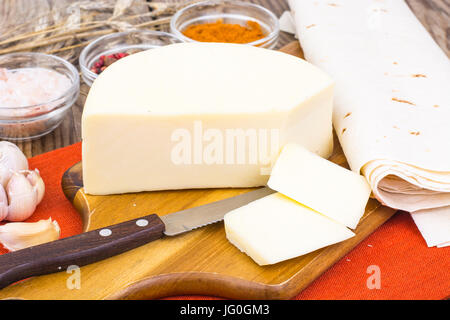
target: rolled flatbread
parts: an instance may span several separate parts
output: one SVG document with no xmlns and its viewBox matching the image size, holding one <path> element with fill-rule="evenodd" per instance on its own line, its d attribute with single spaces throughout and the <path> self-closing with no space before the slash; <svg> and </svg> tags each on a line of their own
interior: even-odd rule
<svg viewBox="0 0 450 320">
<path fill-rule="evenodd" d="M 368 180 L 377 199 L 386 206 L 414 213 L 428 213 L 439 207 L 437 212 L 424 219 L 415 219 L 420 230 L 427 230 L 427 236 L 422 233 L 429 246 L 442 245 L 450 241 L 450 60 L 424 28 L 403 0 L 288 0 L 296 27 L 296 31 L 306 59 L 331 75 L 336 83 L 333 121 L 336 132 L 352 171 L 362 173 Z M 432 230 L 436 230 L 435 237 Z"/>
</svg>

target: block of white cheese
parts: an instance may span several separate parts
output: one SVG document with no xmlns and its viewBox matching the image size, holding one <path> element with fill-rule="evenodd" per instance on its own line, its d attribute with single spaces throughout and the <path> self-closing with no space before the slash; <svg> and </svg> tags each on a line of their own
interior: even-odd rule
<svg viewBox="0 0 450 320">
<path fill-rule="evenodd" d="M 271 167 L 284 144 L 291 142 L 297 143 L 322 156 L 328 156 L 332 150 L 332 108 L 333 82 L 329 76 L 304 60 L 284 53 L 245 45 L 213 43 L 181 43 L 141 52 L 119 60 L 102 72 L 92 85 L 85 104 L 82 117 L 82 138 L 83 176 L 85 192 L 96 195 L 170 189 L 261 186 L 267 183 Z"/>
<path fill-rule="evenodd" d="M 363 176 L 346 169 L 311 152 L 299 145 L 293 144 L 288 144 L 283 149 L 273 168 L 268 184 L 269 187 L 323 214 L 336 221 L 354 229 L 363 215 L 371 192 L 371 188 Z"/>
<path fill-rule="evenodd" d="M 239 249 L 250 256 L 254 261 L 260 265 L 272 264 L 306 254 L 326 246 L 343 241 L 354 236 L 352 232 L 344 226 L 279 193 L 275 193 L 257 200 L 226 214 L 224 220 L 227 239 Z"/>
</svg>

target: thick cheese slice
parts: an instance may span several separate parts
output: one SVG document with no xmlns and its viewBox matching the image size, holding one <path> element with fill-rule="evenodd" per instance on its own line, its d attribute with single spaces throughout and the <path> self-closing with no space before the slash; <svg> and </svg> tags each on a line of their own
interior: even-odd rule
<svg viewBox="0 0 450 320">
<path fill-rule="evenodd" d="M 297 143 L 322 156 L 328 156 L 332 150 L 332 108 L 333 82 L 330 77 L 306 61 L 284 53 L 245 45 L 213 43 L 181 43 L 141 52 L 119 60 L 102 72 L 92 86 L 86 101 L 82 117 L 82 146 L 84 191 L 90 194 L 105 194 L 173 189 L 227 187 L 253 187 L 267 184 L 271 166 L 285 143 Z"/>
<path fill-rule="evenodd" d="M 352 232 L 344 226 L 279 193 L 275 193 L 250 203 L 226 214 L 224 220 L 227 239 L 239 249 L 250 256 L 254 261 L 260 265 L 272 264 L 306 254 L 326 246 L 343 241 L 354 236 Z"/>
<path fill-rule="evenodd" d="M 283 149 L 273 168 L 271 176 L 268 182 L 269 187 L 323 214 L 334 220 L 354 229 L 363 215 L 371 192 L 371 188 L 364 177 L 323 158 L 296 144 L 288 144 Z"/>
</svg>

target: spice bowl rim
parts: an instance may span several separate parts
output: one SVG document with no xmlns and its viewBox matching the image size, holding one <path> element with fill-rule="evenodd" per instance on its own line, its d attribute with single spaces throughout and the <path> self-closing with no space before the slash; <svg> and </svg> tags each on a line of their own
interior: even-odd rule
<svg viewBox="0 0 450 320">
<path fill-rule="evenodd" d="M 87 56 L 94 47 L 100 42 L 106 39 L 109 39 L 113 37 L 119 37 L 127 35 L 134 33 L 146 34 L 155 36 L 172 38 L 177 41 L 181 42 L 181 40 L 173 34 L 168 32 L 152 30 L 139 29 L 135 30 L 116 32 L 112 33 L 101 36 L 97 38 L 85 47 L 80 54 L 79 59 L 79 63 L 81 71 L 83 75 L 83 79 L 86 81 L 84 78 L 86 76 L 90 78 L 91 84 L 86 84 L 91 85 L 94 80 L 99 76 L 91 70 L 88 65 L 89 63 Z M 138 45 L 144 45 L 143 43 Z"/>
<path fill-rule="evenodd" d="M 71 81 L 71 86 L 57 97 L 47 101 L 41 103 L 29 105 L 18 107 L 4 107 L 0 106 L 1 110 L 21 110 L 34 109 L 38 107 L 45 106 L 49 104 L 57 102 L 70 96 L 74 95 L 78 96 L 79 88 L 80 84 L 79 73 L 77 69 L 73 64 L 66 60 L 62 58 L 55 55 L 37 52 L 14 52 L 16 53 L 11 53 L 0 56 L 0 59 L 6 57 L 21 57 L 25 56 L 32 57 L 43 57 L 50 58 L 57 61 L 66 67 L 69 71 L 70 76 L 65 75 Z M 9 120 L 16 118 L 21 120 L 25 118 L 22 116 L 11 116 Z M 59 106 L 44 113 L 44 114 L 48 114 L 57 109 L 61 109 Z M 7 119 L 0 119 L 0 123 L 5 120 Z M 38 62 L 35 67 L 40 67 Z M 33 119 L 34 117 L 29 117 L 26 119 Z M 37 116 L 36 117 L 43 116 L 41 115 Z M 70 106 L 74 103 L 72 102 Z"/>
<path fill-rule="evenodd" d="M 181 16 L 187 11 L 193 8 L 198 7 L 210 5 L 224 5 L 228 4 L 254 8 L 266 14 L 272 18 L 274 22 L 273 28 L 265 37 L 245 44 L 246 45 L 258 46 L 266 43 L 271 45 L 267 48 L 272 48 L 275 44 L 280 32 L 280 28 L 278 19 L 274 12 L 260 5 L 237 0 L 208 0 L 204 1 L 198 2 L 189 5 L 177 11 L 172 17 L 170 21 L 170 27 L 171 33 L 175 35 L 178 38 L 185 42 L 195 42 L 193 43 L 201 42 L 188 37 L 183 34 L 181 30 L 177 27 L 177 23 Z M 251 16 L 246 14 L 250 18 L 254 18 Z"/>
</svg>

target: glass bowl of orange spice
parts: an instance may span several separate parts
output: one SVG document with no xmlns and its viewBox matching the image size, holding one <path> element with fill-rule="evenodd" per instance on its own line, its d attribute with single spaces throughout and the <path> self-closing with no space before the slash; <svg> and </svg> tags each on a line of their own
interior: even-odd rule
<svg viewBox="0 0 450 320">
<path fill-rule="evenodd" d="M 170 25 L 171 32 L 180 39 L 185 42 L 221 42 L 246 44 L 271 49 L 275 47 L 277 43 L 279 34 L 279 23 L 276 15 L 269 10 L 259 5 L 246 2 L 231 0 L 224 0 L 220 1 L 212 0 L 195 3 L 180 10 L 172 17 Z"/>
</svg>

